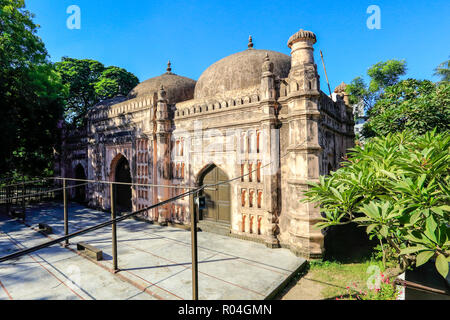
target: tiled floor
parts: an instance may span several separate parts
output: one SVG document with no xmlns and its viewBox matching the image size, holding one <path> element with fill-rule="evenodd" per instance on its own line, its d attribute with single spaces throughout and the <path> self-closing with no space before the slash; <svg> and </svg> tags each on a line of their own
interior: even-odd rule
<svg viewBox="0 0 450 320">
<path fill-rule="evenodd" d="M 177 228 L 163 227 L 129 219 L 117 224 L 119 273 L 112 274 L 111 239 L 111 228 L 109 227 L 73 239 L 68 249 L 55 245 L 12 261 L 0 263 L 0 299 L 183 299 L 192 299 L 192 284 L 190 232 Z M 203 300 L 221 300 L 228 299 L 261 300 L 271 294 L 285 279 L 302 266 L 305 261 L 295 256 L 288 249 L 270 249 L 260 244 L 205 232 L 198 232 L 199 298 Z M 34 230 L 38 223 L 46 223 L 54 229 L 51 239 L 63 235 L 63 209 L 60 203 L 28 207 L 26 225 L 0 216 L 0 256 L 50 240 Z M 71 204 L 69 209 L 70 233 L 109 220 L 109 214 Z M 76 254 L 76 243 L 81 241 L 86 242 L 103 250 L 104 261 L 95 262 Z"/>
</svg>

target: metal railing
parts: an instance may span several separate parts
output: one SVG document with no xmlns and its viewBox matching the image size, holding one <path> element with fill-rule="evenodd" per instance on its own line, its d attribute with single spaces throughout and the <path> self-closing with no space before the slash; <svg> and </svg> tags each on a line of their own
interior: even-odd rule
<svg viewBox="0 0 450 320">
<path fill-rule="evenodd" d="M 64 246 L 69 246 L 69 240 L 94 231 L 110 226 L 112 226 L 112 246 L 113 268 L 114 273 L 119 272 L 117 246 L 117 223 L 148 211 L 168 204 L 172 202 L 191 195 L 196 195 L 207 186 L 196 187 L 178 186 L 169 186 L 145 184 L 145 186 L 191 189 L 190 190 L 171 198 L 137 211 L 125 214 L 118 217 L 116 216 L 115 195 L 115 185 L 142 185 L 144 184 L 113 182 L 65 178 L 46 178 L 49 180 L 62 180 L 63 184 L 62 188 L 54 188 L 46 190 L 42 192 L 28 193 L 24 191 L 18 192 L 7 193 L 8 196 L 2 198 L 4 204 L 8 206 L 12 205 L 11 201 L 16 200 L 16 205 L 20 199 L 23 209 L 23 219 L 25 222 L 25 198 L 32 199 L 50 193 L 57 193 L 62 191 L 63 195 L 64 213 L 64 236 L 52 240 L 33 247 L 24 249 L 2 257 L 0 259 L 0 263 L 26 255 L 51 246 L 64 242 Z M 69 234 L 69 212 L 68 203 L 69 198 L 67 192 L 68 189 L 80 187 L 90 183 L 100 183 L 109 184 L 110 188 L 111 202 L 111 220 Z M 198 300 L 198 275 L 197 240 L 197 213 L 195 201 L 193 207 L 194 211 L 191 215 L 192 278 L 193 292 L 193 300 Z M 20 183 L 3 187 L 9 190 L 13 188 L 20 187 L 24 190 L 25 186 L 32 183 L 31 181 L 27 183 Z M 85 182 L 83 183 L 70 186 L 66 185 L 68 181 Z"/>
<path fill-rule="evenodd" d="M 117 259 L 117 243 L 116 224 L 124 220 L 188 196 L 193 195 L 195 199 L 203 189 L 229 183 L 243 178 L 259 170 L 255 169 L 240 176 L 214 184 L 205 185 L 197 187 L 178 185 L 163 185 L 101 181 L 91 180 L 56 177 L 48 178 L 41 178 L 37 181 L 43 180 L 48 181 L 50 180 L 63 181 L 63 187 L 47 191 L 48 192 L 55 192 L 63 190 L 64 213 L 64 226 L 65 234 L 64 236 L 31 248 L 25 249 L 9 255 L 0 258 L 0 263 L 12 259 L 17 258 L 44 248 L 63 242 L 68 245 L 68 240 L 79 236 L 112 225 L 113 267 L 115 272 L 119 271 Z M 71 181 L 87 183 L 110 184 L 111 200 L 111 220 L 73 233 L 69 235 L 68 220 L 68 202 L 67 189 L 81 186 L 82 185 L 67 186 L 67 181 Z M 114 185 L 125 185 L 164 188 L 171 188 L 189 190 L 189 191 L 140 210 L 123 215 L 117 218 L 116 214 L 114 198 Z M 192 262 L 192 284 L 193 300 L 198 300 L 198 265 L 197 242 L 197 229 L 198 211 L 196 200 L 192 204 L 193 211 L 191 214 L 191 240 Z M 12 197 L 14 198 L 23 199 L 34 195 L 24 195 Z M 274 161 L 271 161 L 260 168 L 261 169 L 272 165 Z M 281 155 L 280 159 L 286 157 L 292 150 L 288 150 L 285 154 Z M 22 199 L 22 204 L 25 216 L 25 203 Z M 294 147 L 302 146 L 306 140 L 296 146 Z M 18 184 L 23 187 L 26 183 Z"/>
</svg>

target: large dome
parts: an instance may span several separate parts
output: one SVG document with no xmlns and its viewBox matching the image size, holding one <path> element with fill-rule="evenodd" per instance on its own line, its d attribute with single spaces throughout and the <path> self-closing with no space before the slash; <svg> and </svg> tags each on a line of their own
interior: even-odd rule
<svg viewBox="0 0 450 320">
<path fill-rule="evenodd" d="M 157 77 L 152 78 L 145 81 L 136 86 L 128 95 L 129 99 L 151 95 L 158 92 L 162 85 L 166 92 L 169 103 L 175 103 L 191 99 L 193 98 L 196 81 L 189 78 L 177 75 L 171 72 L 170 64 L 167 72 Z"/>
<path fill-rule="evenodd" d="M 267 53 L 274 66 L 274 74 L 282 78 L 288 77 L 291 65 L 291 60 L 290 56 L 278 52 L 267 50 L 260 50 L 251 48 L 246 50 L 229 56 L 211 65 L 201 76 L 197 82 L 195 89 L 195 99 L 199 99 L 223 95 L 226 91 L 241 90 L 260 85 L 262 70 L 262 64 Z"/>
</svg>

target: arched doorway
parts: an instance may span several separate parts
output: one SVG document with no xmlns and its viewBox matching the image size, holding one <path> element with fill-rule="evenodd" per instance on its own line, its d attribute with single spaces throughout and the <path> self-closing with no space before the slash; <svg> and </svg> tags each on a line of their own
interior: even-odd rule
<svg viewBox="0 0 450 320">
<path fill-rule="evenodd" d="M 203 194 L 206 198 L 206 203 L 207 209 L 200 211 L 200 219 L 202 220 L 229 224 L 231 221 L 231 203 L 230 194 L 231 188 L 229 182 L 215 186 L 207 187 L 203 190 Z M 225 172 L 216 166 L 211 164 L 201 175 L 199 181 L 199 185 L 215 185 L 218 183 L 228 181 L 229 179 Z"/>
<path fill-rule="evenodd" d="M 115 190 L 115 201 L 118 212 L 131 211 L 132 209 L 132 200 L 131 202 L 132 194 L 131 185 L 124 185 L 118 184 L 114 186 Z M 115 167 L 114 182 L 119 182 L 130 183 L 132 182 L 129 162 L 125 157 L 121 156 L 117 163 Z"/>
<path fill-rule="evenodd" d="M 74 200 L 77 202 L 82 203 L 86 202 L 86 187 L 85 182 L 81 181 L 75 181 L 75 185 L 80 185 L 75 188 L 75 196 Z M 78 164 L 75 168 L 75 179 L 86 180 L 86 176 L 85 171 L 82 165 Z"/>
</svg>

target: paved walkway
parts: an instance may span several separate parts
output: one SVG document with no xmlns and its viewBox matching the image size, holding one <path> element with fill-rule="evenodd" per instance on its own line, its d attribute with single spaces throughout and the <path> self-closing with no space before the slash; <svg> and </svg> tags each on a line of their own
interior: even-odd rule
<svg viewBox="0 0 450 320">
<path fill-rule="evenodd" d="M 56 245 L 17 259 L 0 264 L 0 299 L 121 299 L 192 299 L 192 285 L 190 232 L 177 228 L 163 227 L 129 219 L 117 224 L 119 274 L 112 273 L 111 240 L 111 228 L 109 227 L 73 239 L 69 249 Z M 229 299 L 260 300 L 266 298 L 305 262 L 286 249 L 270 249 L 260 244 L 205 232 L 198 232 L 199 285 L 199 298 L 203 300 L 220 300 Z M 52 227 L 54 233 L 49 237 L 54 238 L 64 235 L 63 210 L 61 203 L 50 204 L 28 207 L 26 225 L 0 215 L 0 256 L 45 242 L 48 238 L 36 231 L 38 223 L 46 223 Z M 83 207 L 72 203 L 69 209 L 70 233 L 109 220 L 109 214 Z M 76 243 L 81 241 L 86 242 L 103 250 L 104 261 L 95 262 L 76 253 Z"/>
</svg>

